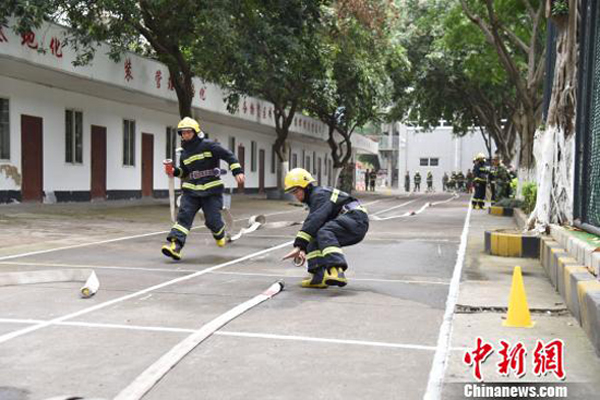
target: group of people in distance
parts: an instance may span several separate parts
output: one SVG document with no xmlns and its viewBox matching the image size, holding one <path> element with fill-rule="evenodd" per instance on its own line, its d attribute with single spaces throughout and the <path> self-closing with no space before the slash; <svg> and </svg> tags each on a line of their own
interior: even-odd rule
<svg viewBox="0 0 600 400">
<path fill-rule="evenodd" d="M 486 182 L 483 188 L 484 198 L 486 187 L 489 187 L 491 194 L 491 202 L 494 203 L 504 198 L 510 198 L 512 194 L 512 183 L 516 176 L 513 170 L 505 166 L 497 155 L 490 159 L 485 157 L 484 153 L 480 153 L 475 156 L 473 161 L 474 165 L 473 170 L 469 169 L 465 175 L 462 171 L 454 171 L 449 175 L 445 171 L 442 180 L 442 191 L 453 191 L 469 193 L 474 193 L 479 183 Z M 413 192 L 421 192 L 421 174 L 417 171 L 413 177 Z M 426 180 L 427 186 L 425 192 L 432 192 L 435 190 L 433 184 L 433 173 L 428 170 Z M 405 176 L 404 185 L 405 191 L 411 192 L 411 180 L 410 173 L 408 170 Z M 479 199 L 477 205 L 479 208 Z"/>
</svg>

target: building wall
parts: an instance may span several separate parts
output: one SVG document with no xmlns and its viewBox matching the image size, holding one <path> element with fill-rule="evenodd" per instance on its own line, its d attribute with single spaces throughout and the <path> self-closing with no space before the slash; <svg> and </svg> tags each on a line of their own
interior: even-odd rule
<svg viewBox="0 0 600 400">
<path fill-rule="evenodd" d="M 168 88 L 168 72 L 165 66 L 155 61 L 129 53 L 116 63 L 106 57 L 106 45 L 101 45 L 92 64 L 84 67 L 75 67 L 71 64 L 76 56 L 70 48 L 64 46 L 59 52 L 51 45 L 63 39 L 63 27 L 47 24 L 34 32 L 34 41 L 29 43 L 9 29 L 0 27 L 0 98 L 9 98 L 10 126 L 10 157 L 0 161 L 0 203 L 20 198 L 22 170 L 21 127 L 22 114 L 43 118 L 43 189 L 49 201 L 51 192 L 65 192 L 59 199 L 85 200 L 91 189 L 91 125 L 107 127 L 107 152 L 106 185 L 107 192 L 123 192 L 121 197 L 137 197 L 141 196 L 142 133 L 152 134 L 154 143 L 153 174 L 154 195 L 166 195 L 168 180 L 162 169 L 162 161 L 166 157 L 166 128 L 177 124 L 179 117 L 175 92 Z M 243 98 L 236 113 L 229 114 L 224 100 L 225 94 L 221 88 L 194 78 L 195 92 L 193 107 L 203 130 L 228 149 L 230 136 L 236 139 L 236 151 L 241 143 L 245 149 L 246 188 L 252 191 L 259 188 L 259 150 L 265 150 L 265 188 L 277 187 L 277 177 L 272 168 L 273 153 L 272 148 L 276 138 L 272 104 L 259 99 Z M 289 141 L 298 166 L 305 167 L 317 176 L 318 168 L 314 168 L 313 155 L 321 159 L 322 183 L 328 184 L 330 159 L 326 127 L 320 122 L 304 115 L 297 115 L 290 127 Z M 79 164 L 66 163 L 65 158 L 65 108 L 83 112 L 83 161 Z M 123 166 L 123 119 L 136 120 L 135 166 Z M 355 134 L 352 139 L 354 151 L 377 152 L 377 144 Z M 251 142 L 256 141 L 256 171 L 251 170 Z M 223 179 L 227 187 L 236 187 L 233 177 L 229 173 Z M 305 165 L 302 153 L 311 158 L 311 165 Z"/>
<path fill-rule="evenodd" d="M 91 185 L 91 125 L 105 126 L 107 133 L 107 191 L 141 191 L 141 159 L 142 133 L 152 134 L 154 140 L 153 179 L 153 189 L 166 191 L 168 187 L 168 178 L 162 171 L 162 160 L 166 158 L 166 126 L 176 126 L 179 119 L 177 114 L 146 109 L 139 106 L 111 101 L 25 81 L 0 76 L 0 97 L 9 99 L 10 125 L 10 160 L 0 160 L 0 164 L 14 167 L 21 172 L 21 115 L 37 116 L 43 119 L 44 192 L 89 192 Z M 246 188 L 253 190 L 259 187 L 259 150 L 265 150 L 265 188 L 277 187 L 276 174 L 270 169 L 273 155 L 272 148 L 276 137 L 273 131 L 268 133 L 201 119 L 202 129 L 209 134 L 210 140 L 218 140 L 222 146 L 228 148 L 230 136 L 236 137 L 236 154 L 240 143 L 245 149 Z M 71 109 L 83 112 L 83 161 L 80 165 L 65 162 L 65 109 Z M 328 146 L 324 141 L 306 140 L 300 135 L 292 135 L 291 143 L 292 153 L 297 155 L 298 166 L 303 166 L 302 153 L 311 157 L 311 165 L 307 167 L 311 172 L 318 173 L 313 168 L 313 152 L 322 162 L 322 177 L 325 184 L 328 173 L 325 160 L 330 159 Z M 135 166 L 123 166 L 123 119 L 136 120 Z M 21 184 L 3 170 L 0 174 L 0 191 L 20 191 Z M 251 157 L 252 141 L 256 141 L 256 170 L 251 172 Z M 227 187 L 236 187 L 233 177 L 229 173 L 223 179 Z M 222 167 L 226 168 L 224 161 Z"/>
<path fill-rule="evenodd" d="M 413 186 L 413 175 L 418 171 L 422 176 L 421 191 L 427 186 L 425 181 L 428 171 L 432 172 L 434 180 L 433 185 L 436 191 L 442 191 L 442 178 L 445 171 L 449 176 L 454 171 L 461 171 L 466 175 L 467 171 L 472 168 L 472 160 L 474 155 L 481 153 L 487 154 L 485 143 L 480 133 L 476 132 L 462 137 L 455 137 L 452 133 L 452 128 L 448 126 L 440 126 L 431 131 L 427 132 L 417 127 L 412 127 L 397 123 L 393 128 L 388 129 L 390 136 L 394 131 L 398 131 L 398 140 L 388 140 L 388 146 L 399 146 L 385 152 L 385 159 L 389 161 L 395 158 L 390 155 L 398 154 L 397 165 L 389 164 L 393 168 L 397 169 L 399 178 L 398 183 L 399 188 L 404 189 L 404 177 L 408 169 L 411 180 L 411 190 Z M 420 158 L 438 158 L 438 166 L 420 166 Z"/>
</svg>

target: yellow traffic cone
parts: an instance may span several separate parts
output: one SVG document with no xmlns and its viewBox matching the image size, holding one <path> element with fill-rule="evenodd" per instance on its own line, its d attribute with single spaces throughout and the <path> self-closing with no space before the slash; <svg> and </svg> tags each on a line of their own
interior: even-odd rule
<svg viewBox="0 0 600 400">
<path fill-rule="evenodd" d="M 513 327 L 530 328 L 534 326 L 535 322 L 531 321 L 530 311 L 529 310 L 520 266 L 516 266 L 514 269 L 511 289 L 510 293 L 508 311 L 506 320 L 504 320 L 502 325 L 508 327 Z"/>
</svg>

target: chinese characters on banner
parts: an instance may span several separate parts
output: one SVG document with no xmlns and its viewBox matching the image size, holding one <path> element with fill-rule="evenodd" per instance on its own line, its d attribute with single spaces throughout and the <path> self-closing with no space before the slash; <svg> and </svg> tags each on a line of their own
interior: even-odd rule
<svg viewBox="0 0 600 400">
<path fill-rule="evenodd" d="M 130 58 L 127 58 L 125 61 L 124 65 L 125 75 L 125 80 L 128 81 L 133 80 L 132 69 L 132 63 Z"/>
<path fill-rule="evenodd" d="M 8 38 L 5 35 L 3 31 L 3 27 L 1 25 L 0 27 L 0 43 L 8 42 Z"/>
<path fill-rule="evenodd" d="M 50 44 L 51 53 L 58 58 L 62 58 L 63 57 L 62 48 L 63 46 L 60 41 L 57 37 L 52 37 Z"/>
<path fill-rule="evenodd" d="M 566 375 L 564 367 L 564 342 L 559 339 L 555 339 L 547 343 L 538 339 L 532 357 L 532 366 L 533 374 L 539 377 L 544 376 L 551 372 L 560 380 L 564 379 Z M 509 376 L 512 372 L 516 378 L 520 378 L 525 377 L 527 370 L 527 350 L 523 343 L 519 342 L 512 346 L 507 342 L 501 339 L 498 353 L 500 360 L 496 365 L 496 372 L 502 376 Z M 473 376 L 479 381 L 483 381 L 483 376 L 481 370 L 481 366 L 494 351 L 492 344 L 484 342 L 482 338 L 478 337 L 476 341 L 476 348 L 466 353 L 463 358 L 464 363 L 473 368 Z"/>
<path fill-rule="evenodd" d="M 22 37 L 21 45 L 29 47 L 30 49 L 37 50 L 39 46 L 36 39 L 35 34 L 34 32 L 30 31 L 24 33 L 20 36 Z"/>
<path fill-rule="evenodd" d="M 157 70 L 155 74 L 155 76 L 156 88 L 159 89 L 161 88 L 162 72 L 163 71 Z"/>
</svg>

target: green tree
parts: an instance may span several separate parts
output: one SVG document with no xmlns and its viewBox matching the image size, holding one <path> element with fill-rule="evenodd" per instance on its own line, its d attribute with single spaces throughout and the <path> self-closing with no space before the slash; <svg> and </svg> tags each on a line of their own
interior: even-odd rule
<svg viewBox="0 0 600 400">
<path fill-rule="evenodd" d="M 469 20 L 478 27 L 487 42 L 496 53 L 500 64 L 506 73 L 507 78 L 514 90 L 513 103 L 517 110 L 511 116 L 511 121 L 515 126 L 521 142 L 520 153 L 520 168 L 531 171 L 534 165 L 533 150 L 534 134 L 541 121 L 542 113 L 542 82 L 545 70 L 545 38 L 546 20 L 544 16 L 545 2 L 541 0 L 460 0 L 460 6 Z"/>
<path fill-rule="evenodd" d="M 222 83 L 231 92 L 228 98 L 230 109 L 236 109 L 242 96 L 254 96 L 273 103 L 275 126 L 277 137 L 274 148 L 280 162 L 278 184 L 282 188 L 282 181 L 289 168 L 288 159 L 289 147 L 288 136 L 290 127 L 305 98 L 311 93 L 311 81 L 322 73 L 322 43 L 319 39 L 318 33 L 322 20 L 325 1 L 313 0 L 294 0 L 282 1 L 256 0 L 230 3 L 233 51 L 229 52 L 221 65 L 213 65 L 219 71 L 224 71 L 226 78 Z"/>
<path fill-rule="evenodd" d="M 544 230 L 549 223 L 573 223 L 573 192 L 574 172 L 572 166 L 575 162 L 574 145 L 575 119 L 577 107 L 576 100 L 576 89 L 578 85 L 577 73 L 579 62 L 579 46 L 581 13 L 587 13 L 580 0 L 545 0 L 545 17 L 553 23 L 556 29 L 556 58 L 552 83 L 552 91 L 545 125 L 536 131 L 536 158 L 538 190 L 535 208 L 531 214 L 528 223 L 530 228 L 537 224 Z"/>
<path fill-rule="evenodd" d="M 392 32 L 395 19 L 395 8 L 385 1 L 338 1 L 328 10 L 321 32 L 323 47 L 321 64 L 324 68 L 319 76 L 312 83 L 312 94 L 306 99 L 305 107 L 328 127 L 328 139 L 336 178 L 333 185 L 337 185 L 338 175 L 352 157 L 352 144 L 351 137 L 354 131 L 369 122 L 381 120 L 384 114 L 384 109 L 389 103 L 389 75 L 386 67 L 389 60 L 393 57 L 395 61 L 402 62 L 403 52 L 392 41 Z M 344 187 L 346 191 L 352 188 Z"/>
<path fill-rule="evenodd" d="M 133 50 L 153 57 L 167 66 L 178 100 L 180 117 L 191 116 L 193 93 L 192 77 L 198 76 L 218 83 L 220 76 L 215 69 L 205 67 L 223 59 L 222 54 L 229 50 L 229 19 L 225 8 L 219 6 L 220 2 L 210 2 L 179 0 L 123 0 L 119 1 L 105 0 L 90 1 L 76 0 L 9 0 L 7 6 L 0 9 L 0 22 L 6 25 L 9 17 L 13 17 L 16 23 L 13 29 L 22 32 L 41 25 L 44 20 L 66 24 L 68 28 L 67 41 L 77 52 L 76 64 L 81 65 L 91 62 L 101 41 L 110 45 L 110 57 L 117 61 L 125 50 Z"/>
<path fill-rule="evenodd" d="M 409 1 L 403 15 L 402 44 L 407 50 L 410 65 L 409 69 L 397 69 L 393 76 L 395 105 L 391 113 L 392 119 L 407 120 L 429 129 L 435 127 L 442 118 L 452 124 L 454 134 L 461 136 L 472 132 L 473 126 L 481 127 L 483 136 L 487 140 L 485 132 L 492 137 L 505 162 L 510 163 L 516 151 L 515 144 L 516 130 L 511 117 L 517 110 L 513 100 L 514 92 L 494 50 L 489 46 L 477 28 L 466 19 L 460 8 L 448 8 L 448 3 L 436 1 L 427 2 Z"/>
</svg>

